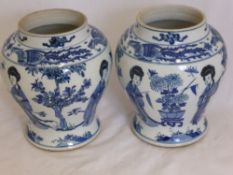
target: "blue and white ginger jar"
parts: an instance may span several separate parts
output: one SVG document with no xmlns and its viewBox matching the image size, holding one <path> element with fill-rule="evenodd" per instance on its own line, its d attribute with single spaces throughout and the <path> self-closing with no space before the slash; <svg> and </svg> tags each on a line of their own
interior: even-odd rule
<svg viewBox="0 0 233 175">
<path fill-rule="evenodd" d="M 204 14 L 196 9 L 184 6 L 163 6 L 146 10 L 138 14 L 136 24 L 132 25 L 122 36 L 118 45 L 116 52 L 116 67 L 119 79 L 128 96 L 134 105 L 137 112 L 132 123 L 132 131 L 142 140 L 157 146 L 174 147 L 187 145 L 195 142 L 201 139 L 207 131 L 207 121 L 203 114 L 210 99 L 217 89 L 220 80 L 225 70 L 227 57 L 226 50 L 223 39 L 217 31 L 207 23 Z"/>
<path fill-rule="evenodd" d="M 111 52 L 107 40 L 99 30 L 92 26 L 88 25 L 86 16 L 81 13 L 76 11 L 64 9 L 53 9 L 36 12 L 28 15 L 19 22 L 19 29 L 9 37 L 3 47 L 2 54 L 3 58 L 1 62 L 2 74 L 7 84 L 12 95 L 16 101 L 22 108 L 27 116 L 26 138 L 36 146 L 43 149 L 56 151 L 73 149 L 85 145 L 95 138 L 99 132 L 100 128 L 100 122 L 95 116 L 96 109 L 97 105 L 100 100 L 108 81 L 109 73 L 111 69 Z"/>
</svg>

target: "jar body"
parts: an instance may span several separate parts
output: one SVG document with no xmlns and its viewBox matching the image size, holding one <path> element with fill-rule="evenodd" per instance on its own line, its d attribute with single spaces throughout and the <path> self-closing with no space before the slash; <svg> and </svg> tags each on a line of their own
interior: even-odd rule
<svg viewBox="0 0 233 175">
<path fill-rule="evenodd" d="M 137 23 L 128 29 L 122 36 L 117 48 L 116 55 L 116 67 L 119 79 L 129 98 L 137 111 L 132 123 L 132 130 L 142 140 L 158 146 L 173 147 L 188 145 L 200 139 L 205 134 L 207 127 L 207 121 L 203 113 L 211 97 L 215 92 L 225 69 L 226 61 L 226 49 L 223 40 L 217 31 L 209 25 L 204 24 L 198 28 L 188 31 L 176 32 L 175 30 L 171 32 L 155 31 L 146 28 Z"/>
<path fill-rule="evenodd" d="M 16 101 L 22 108 L 27 116 L 27 123 L 26 136 L 28 140 L 39 148 L 56 151 L 65 150 L 76 148 L 86 144 L 95 138 L 99 132 L 100 124 L 95 115 L 97 105 L 102 95 L 107 84 L 109 73 L 111 69 L 111 52 L 106 39 L 99 30 L 86 24 L 82 29 L 76 32 L 57 36 L 51 35 L 46 35 L 46 37 L 38 37 L 29 35 L 19 31 L 13 34 L 6 42 L 3 49 L 2 75 L 12 95 Z"/>
</svg>

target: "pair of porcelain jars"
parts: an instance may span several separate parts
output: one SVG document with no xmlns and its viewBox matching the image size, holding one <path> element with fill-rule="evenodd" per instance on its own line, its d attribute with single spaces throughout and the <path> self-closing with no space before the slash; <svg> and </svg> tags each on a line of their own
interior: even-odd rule
<svg viewBox="0 0 233 175">
<path fill-rule="evenodd" d="M 132 123 L 132 130 L 140 139 L 155 145 L 167 147 L 175 147 L 190 144 L 202 138 L 206 132 L 207 126 L 207 120 L 203 115 L 204 109 L 217 88 L 226 66 L 226 50 L 223 40 L 217 31 L 207 23 L 204 15 L 199 10 L 183 6 L 163 6 L 140 12 L 137 17 L 137 22 L 128 29 L 122 36 L 116 50 L 115 62 L 119 79 L 135 107 L 136 113 Z M 28 121 L 25 134 L 28 140 L 36 146 L 43 149 L 58 151 L 76 148 L 88 143 L 96 137 L 99 132 L 100 122 L 95 116 L 96 107 L 107 84 L 112 62 L 110 47 L 104 35 L 95 27 L 88 25 L 85 15 L 79 12 L 63 9 L 52 9 L 33 13 L 23 18 L 19 23 L 18 31 L 10 36 L 4 45 L 2 52 L 3 61 L 1 61 L 2 73 L 12 95 L 26 113 Z"/>
</svg>

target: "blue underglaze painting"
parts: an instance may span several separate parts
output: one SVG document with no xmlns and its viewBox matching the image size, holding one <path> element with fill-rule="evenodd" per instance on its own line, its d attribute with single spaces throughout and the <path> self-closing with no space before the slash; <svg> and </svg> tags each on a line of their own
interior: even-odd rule
<svg viewBox="0 0 233 175">
<path fill-rule="evenodd" d="M 119 66 L 117 69 L 117 73 L 118 77 L 123 77 L 122 72 L 122 70 Z"/>
<path fill-rule="evenodd" d="M 75 37 L 74 35 L 72 36 L 68 39 L 66 36 L 58 37 L 56 36 L 55 38 L 55 36 L 50 38 L 49 43 L 43 43 L 42 45 L 49 48 L 53 48 L 64 47 L 65 45 L 65 43 L 70 43 Z"/>
<path fill-rule="evenodd" d="M 102 96 L 104 90 L 106 86 L 107 75 L 108 75 L 109 64 L 107 60 L 103 60 L 100 65 L 99 73 L 101 78 L 94 91 L 88 100 L 88 104 L 85 110 L 82 110 L 79 108 L 74 109 L 68 113 L 69 116 L 80 113 L 84 113 L 84 120 L 82 124 L 84 126 L 86 126 L 92 123 L 96 110 L 97 105 L 99 102 Z"/>
<path fill-rule="evenodd" d="M 210 57 L 216 54 L 222 48 L 219 48 L 219 43 L 223 44 L 223 41 L 219 34 L 214 31 L 217 31 L 210 26 L 210 32 L 214 35 L 208 35 L 201 39 L 203 40 L 183 44 L 188 37 L 187 35 L 181 36 L 181 34 L 173 32 L 162 33 L 157 37 L 153 36 L 152 38 L 157 41 L 163 41 L 168 43 L 168 45 L 162 45 L 154 43 L 144 41 L 137 37 L 137 36 L 134 32 L 131 27 L 122 37 L 117 49 L 117 54 L 122 55 L 121 52 L 125 53 L 139 60 L 149 62 L 174 64 L 179 63 L 184 63 L 192 61 L 199 61 Z M 179 46 L 174 44 L 179 43 Z M 117 58 L 121 58 L 120 56 Z"/>
<path fill-rule="evenodd" d="M 32 108 L 24 93 L 22 92 L 19 83 L 12 87 L 12 94 L 17 100 L 21 95 L 21 100 L 25 103 L 18 101 L 33 122 L 42 128 L 54 128 L 57 130 L 70 130 L 79 126 L 80 124 L 74 126 L 68 125 L 63 114 L 63 108 L 67 107 L 74 103 L 84 103 L 88 101 L 87 109 L 78 109 L 79 112 L 84 112 L 84 120 L 83 125 L 89 125 L 93 118 L 96 108 L 96 106 L 100 99 L 103 91 L 106 85 L 106 73 L 105 68 L 107 71 L 109 67 L 105 67 L 100 70 L 100 74 L 104 74 L 104 78 L 101 79 L 90 99 L 87 98 L 85 92 L 91 85 L 91 80 L 85 77 L 86 63 L 74 64 L 62 68 L 58 67 L 48 66 L 48 65 L 72 62 L 79 60 L 88 59 L 95 55 L 93 55 L 92 50 L 98 46 L 98 52 L 102 51 L 107 45 L 107 39 L 95 28 L 90 26 L 91 40 L 86 48 L 80 46 L 72 46 L 68 48 L 64 48 L 65 44 L 71 42 L 75 37 L 75 35 L 69 37 L 51 37 L 48 43 L 43 43 L 43 46 L 50 48 L 62 48 L 57 50 L 51 49 L 47 51 L 36 49 L 24 49 L 15 45 L 16 40 L 15 36 L 11 37 L 14 39 L 6 41 L 5 48 L 11 51 L 11 54 L 16 54 L 17 58 L 17 63 L 23 65 L 28 74 L 35 76 L 40 76 L 40 78 L 35 79 L 35 81 L 31 83 L 31 89 L 38 94 L 33 99 L 33 101 L 46 107 L 51 108 L 54 112 L 55 116 L 59 119 L 59 123 L 55 123 L 54 121 L 46 120 L 41 119 L 41 115 L 33 112 Z M 72 73 L 75 73 L 83 77 L 83 82 L 80 87 L 72 86 L 68 86 L 70 79 Z M 55 90 L 47 90 L 44 85 L 42 79 L 47 79 L 53 81 L 55 85 Z M 78 113 L 77 109 L 73 109 L 67 114 L 70 116 Z M 61 90 L 60 85 L 67 83 L 65 89 Z M 106 60 L 105 65 L 109 63 Z M 33 66 L 37 64 L 37 67 Z M 46 124 L 50 122 L 52 124 Z M 38 114 L 39 117 L 35 116 Z"/>
<path fill-rule="evenodd" d="M 120 61 L 124 54 L 124 52 L 122 48 L 121 47 L 117 47 L 116 54 L 116 58 L 118 62 Z"/>
<path fill-rule="evenodd" d="M 55 115 L 59 120 L 60 121 L 58 127 L 55 129 L 60 130 L 69 130 L 73 129 L 78 126 L 68 126 L 66 121 L 63 115 L 63 108 L 64 108 L 71 105 L 71 104 L 79 102 L 82 103 L 86 102 L 89 99 L 86 97 L 85 90 L 88 89 L 91 85 L 91 80 L 89 79 L 84 78 L 83 83 L 79 86 L 81 87 L 72 86 L 70 87 L 68 86 L 63 90 L 60 89 L 60 85 L 64 83 L 69 83 L 70 79 L 70 74 L 75 73 L 83 77 L 86 75 L 84 73 L 86 69 L 85 63 L 84 63 L 76 65 L 72 65 L 70 66 L 65 69 L 61 69 L 56 67 L 44 68 L 40 68 L 37 70 L 33 72 L 28 70 L 30 74 L 40 73 L 42 78 L 46 77 L 48 79 L 54 81 L 55 85 L 56 88 L 52 91 L 50 90 L 46 90 L 46 89 L 41 80 L 37 79 L 32 83 L 32 87 L 31 87 L 33 91 L 37 92 L 37 96 L 32 99 L 37 103 L 40 104 L 49 108 L 53 109 Z"/>
<path fill-rule="evenodd" d="M 141 124 L 140 125 L 140 121 L 139 123 L 136 118 L 134 118 L 133 125 L 134 129 L 138 132 L 137 133 L 141 134 L 141 132 L 143 128 Z"/>
<path fill-rule="evenodd" d="M 34 131 L 28 130 L 28 134 L 27 132 L 29 139 L 31 139 L 33 142 L 38 143 L 39 143 L 44 140 L 41 136 L 37 135 Z"/>
<path fill-rule="evenodd" d="M 71 134 L 66 135 L 64 138 L 61 138 L 53 140 L 53 143 L 56 143 L 56 147 L 67 147 L 76 145 L 84 142 L 91 138 L 93 135 L 92 136 L 91 132 L 87 131 L 89 132 L 87 132 L 81 136 L 79 136 Z"/>
<path fill-rule="evenodd" d="M 139 115 L 144 122 L 149 126 L 154 127 L 159 125 L 160 123 L 152 119 L 147 113 L 145 109 L 145 103 L 143 93 L 145 94 L 145 93 L 140 91 L 139 88 L 140 85 L 143 77 L 144 75 L 144 73 L 141 67 L 139 66 L 135 66 L 131 68 L 130 73 L 130 77 L 131 79 L 128 84 L 126 88 L 126 90 L 131 100 L 134 104 L 137 110 Z M 148 98 L 146 102 L 150 105 L 151 101 L 150 103 L 150 99 L 148 103 Z M 146 96 L 149 97 L 148 95 Z"/>
<path fill-rule="evenodd" d="M 188 38 L 188 36 L 186 35 L 182 36 L 178 33 L 171 32 L 167 32 L 165 33 L 160 33 L 159 38 L 155 36 L 151 37 L 155 40 L 158 41 L 162 41 L 167 42 L 171 45 L 173 45 L 178 42 L 178 43 L 182 43 L 184 40 Z"/>
<path fill-rule="evenodd" d="M 187 76 L 195 77 L 199 72 L 196 67 L 190 66 L 188 67 L 184 70 L 184 71 L 190 75 Z"/>
<path fill-rule="evenodd" d="M 216 92 L 219 82 L 215 82 L 214 78 L 215 76 L 215 67 L 211 65 L 204 66 L 201 72 L 201 75 L 206 86 L 203 92 L 199 98 L 197 106 L 197 111 L 193 117 L 191 122 L 193 123 L 191 124 L 197 125 L 201 118 L 207 105 L 209 101 L 211 96 Z"/>
<path fill-rule="evenodd" d="M 8 68 L 8 74 L 10 81 L 12 85 L 11 89 L 11 93 L 14 98 L 16 101 L 22 108 L 30 119 L 31 122 L 38 127 L 42 129 L 47 129 L 51 127 L 50 123 L 51 124 L 54 121 L 42 119 L 41 116 L 43 117 L 43 115 L 40 115 L 44 112 L 43 111 L 38 113 L 34 112 L 28 100 L 19 83 L 21 79 L 21 77 L 18 71 L 15 67 L 11 66 L 13 67 Z"/>
<path fill-rule="evenodd" d="M 92 38 L 89 44 L 88 43 L 88 47 L 91 49 L 94 49 L 98 51 L 99 53 L 101 50 L 102 49 L 96 47 L 99 45 L 103 45 L 101 46 L 106 47 L 107 45 L 107 41 L 108 40 L 104 39 L 104 35 L 96 29 L 97 28 L 92 27 L 91 34 Z"/>
<path fill-rule="evenodd" d="M 108 61 L 104 60 L 101 63 L 99 73 L 101 78 L 96 88 L 92 94 L 88 102 L 87 108 L 86 109 L 84 113 L 84 126 L 88 125 L 93 121 L 96 110 L 97 105 L 99 102 L 102 96 L 104 90 L 106 86 L 107 77 L 108 73 L 109 65 Z"/>
<path fill-rule="evenodd" d="M 189 97 L 185 92 L 186 90 L 191 89 L 194 94 L 196 94 L 196 84 L 193 84 L 195 80 L 196 79 L 192 79 L 189 84 L 180 90 L 179 90 L 183 85 L 183 81 L 179 74 L 170 74 L 163 76 L 159 76 L 159 74 L 155 71 L 157 70 L 151 70 L 149 69 L 148 73 L 150 81 L 150 86 L 153 91 L 158 92 L 160 93 L 161 97 L 155 100 L 159 104 L 161 104 L 162 108 L 158 111 L 161 117 L 161 124 L 164 126 L 176 127 L 174 126 L 182 127 L 184 118 L 183 117 L 185 113 L 184 107 L 186 106 L 187 101 Z"/>
<path fill-rule="evenodd" d="M 156 141 L 160 143 L 172 144 L 183 143 L 188 142 L 202 135 L 204 133 L 199 129 L 195 130 L 197 131 L 191 130 L 189 130 L 184 133 L 180 132 L 179 131 L 174 133 L 170 136 L 162 135 L 161 134 L 155 137 Z"/>
<path fill-rule="evenodd" d="M 27 66 L 37 65 L 42 64 L 40 65 L 50 64 L 48 65 L 54 64 L 58 65 L 59 64 L 77 61 L 81 61 L 93 58 L 93 57 L 97 56 L 97 53 L 93 53 L 93 48 L 96 48 L 96 46 L 100 45 L 96 51 L 101 52 L 107 47 L 107 41 L 103 34 L 93 27 L 90 27 L 91 36 L 92 36 L 88 44 L 87 43 L 88 47 L 79 45 L 67 47 L 65 47 L 65 43 L 70 43 L 75 37 L 75 35 L 71 36 L 68 38 L 64 36 L 58 37 L 51 37 L 48 43 L 43 43 L 43 46 L 50 48 L 57 48 L 55 49 L 49 49 L 48 51 L 39 49 L 27 48 L 23 46 L 17 44 L 18 33 L 13 34 L 6 42 L 4 45 L 4 49 L 9 51 L 6 56 L 9 57 L 13 54 L 17 55 L 17 60 L 12 60 L 15 62 L 22 65 Z"/>
</svg>

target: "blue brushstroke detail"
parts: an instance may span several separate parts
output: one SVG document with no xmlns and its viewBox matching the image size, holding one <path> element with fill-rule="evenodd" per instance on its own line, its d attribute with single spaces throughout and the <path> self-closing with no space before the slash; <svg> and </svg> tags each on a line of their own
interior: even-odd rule
<svg viewBox="0 0 233 175">
<path fill-rule="evenodd" d="M 199 129 L 195 130 L 197 131 L 191 130 L 189 130 L 184 133 L 183 133 L 179 131 L 174 133 L 170 136 L 163 135 L 159 134 L 155 139 L 157 139 L 155 140 L 161 143 L 172 144 L 183 143 L 188 142 L 198 137 L 204 133 Z"/>
<path fill-rule="evenodd" d="M 209 101 L 211 96 L 215 93 L 218 87 L 219 82 L 215 83 L 214 83 L 211 85 L 206 86 L 205 90 L 204 91 L 200 97 L 199 96 L 198 105 L 197 103 L 198 108 L 197 111 L 193 117 L 191 122 L 193 123 L 191 124 L 197 125 L 201 118 Z"/>
<path fill-rule="evenodd" d="M 96 28 L 92 27 L 91 34 L 92 38 L 89 44 L 88 43 L 88 47 L 91 49 L 94 49 L 98 51 L 99 53 L 101 50 L 101 48 L 95 48 L 99 45 L 100 45 L 104 47 L 108 46 L 107 45 L 107 41 L 102 33 L 97 30 Z"/>
<path fill-rule="evenodd" d="M 117 73 L 119 77 L 123 77 L 122 72 L 122 70 L 119 66 L 117 69 Z"/>
<path fill-rule="evenodd" d="M 36 143 L 41 143 L 39 142 L 43 141 L 43 138 L 35 133 L 34 131 L 28 130 L 28 136 L 32 141 Z"/>
<path fill-rule="evenodd" d="M 224 44 L 222 45 L 225 45 L 225 43 L 223 39 L 220 34 L 216 29 L 213 28 L 211 29 L 213 34 L 213 39 L 212 37 L 211 43 L 212 43 L 214 44 L 218 42 L 216 41 L 220 41 Z M 222 54 L 222 58 L 223 56 L 221 63 L 224 67 L 226 67 L 227 59 L 227 55 L 228 57 L 226 47 L 223 46 L 220 50 L 219 53 Z"/>
<path fill-rule="evenodd" d="M 53 48 L 64 47 L 66 43 L 70 43 L 75 37 L 75 35 L 71 36 L 68 40 L 66 36 L 60 37 L 55 36 L 50 38 L 49 43 L 43 43 L 42 45 L 49 48 Z"/>
<path fill-rule="evenodd" d="M 60 89 L 60 84 L 67 83 L 69 83 L 70 79 L 70 75 L 73 73 L 77 73 L 79 75 L 83 77 L 85 76 L 84 73 L 86 69 L 86 63 L 81 63 L 83 64 L 73 65 L 70 66 L 65 69 L 61 69 L 56 67 L 52 67 L 36 68 L 32 69 L 29 67 L 25 68 L 30 74 L 34 76 L 36 74 L 41 73 L 41 78 L 45 77 L 55 82 L 56 88 L 53 90 L 46 90 L 45 85 L 44 87 L 43 82 L 38 79 L 34 80 L 36 81 L 32 83 L 32 90 L 38 93 L 32 100 L 36 102 L 54 110 L 55 115 L 59 120 L 60 121 L 59 126 L 55 129 L 60 130 L 70 130 L 77 127 L 78 126 L 72 126 L 68 127 L 67 123 L 62 113 L 63 108 L 69 106 L 75 102 L 79 102 L 83 103 L 87 101 L 88 99 L 86 96 L 85 90 L 89 88 L 91 85 L 91 80 L 86 78 L 83 80 L 83 84 L 78 88 L 75 86 L 69 87 L 65 87 L 64 91 Z"/>
<path fill-rule="evenodd" d="M 64 138 L 60 138 L 52 141 L 54 142 L 52 143 L 57 143 L 56 147 L 67 147 L 79 144 L 84 142 L 91 138 L 93 136 L 90 131 L 89 131 L 85 133 L 81 136 L 70 134 L 66 135 Z"/>
<path fill-rule="evenodd" d="M 139 123 L 135 117 L 133 124 L 134 129 L 139 133 L 141 133 L 141 132 L 143 128 L 140 123 L 140 121 Z"/>
<path fill-rule="evenodd" d="M 119 63 L 121 59 L 123 57 L 124 53 L 123 49 L 119 46 L 118 45 L 116 52 L 116 59 Z"/>
<path fill-rule="evenodd" d="M 28 40 L 29 39 L 25 36 L 18 35 L 20 41 L 23 42 Z"/>
<path fill-rule="evenodd" d="M 211 97 L 216 91 L 218 87 L 219 81 L 215 82 L 214 78 L 215 74 L 215 67 L 211 65 L 207 65 L 202 68 L 201 75 L 206 86 L 203 92 L 199 98 L 197 105 L 197 110 L 192 119 L 191 122 L 193 125 L 197 125 L 200 120 L 202 117 L 205 109 Z"/>
<path fill-rule="evenodd" d="M 21 76 L 18 71 L 15 67 L 11 66 L 12 67 L 9 67 L 7 72 L 11 83 L 11 93 L 14 98 L 19 105 L 20 105 L 27 115 L 32 123 L 36 126 L 41 129 L 45 129 L 52 128 L 52 123 L 53 125 L 54 121 L 42 119 L 40 118 L 41 114 L 41 112 L 37 112 L 33 111 L 33 109 L 26 95 L 23 91 L 19 83 L 20 83 Z"/>
<path fill-rule="evenodd" d="M 194 95 L 197 95 L 197 90 L 198 84 L 195 84 L 190 87 L 190 88 Z"/>
<path fill-rule="evenodd" d="M 76 47 L 57 51 L 48 51 L 46 52 L 41 50 L 35 49 L 24 50 L 20 48 L 14 47 L 11 50 L 13 54 L 14 52 L 17 56 L 17 62 L 22 65 L 28 66 L 29 65 L 48 64 L 59 64 L 64 63 L 73 62 L 77 60 L 84 60 L 89 58 L 92 54 L 90 50 L 78 46 Z"/>
<path fill-rule="evenodd" d="M 65 43 L 70 42 L 73 40 L 75 36 L 71 36 L 69 39 L 62 37 L 52 37 L 48 43 L 43 43 L 45 47 L 52 48 L 56 48 L 61 47 L 60 49 L 52 50 L 52 49 L 45 51 L 45 50 L 29 48 L 26 49 L 17 44 L 18 33 L 11 34 L 13 35 L 5 42 L 4 47 L 4 52 L 8 58 L 19 64 L 24 66 L 45 65 L 49 65 L 53 64 L 57 65 L 59 64 L 85 60 L 89 59 L 94 57 L 97 53 L 93 54 L 93 48 L 99 52 L 104 50 L 107 46 L 107 41 L 103 34 L 93 27 L 90 27 L 91 33 L 91 38 L 89 44 L 88 42 L 88 47 L 82 46 L 75 46 L 73 45 L 69 47 L 64 47 Z M 16 60 L 10 58 L 12 54 L 16 54 Z"/>
<path fill-rule="evenodd" d="M 151 77 L 159 74 L 158 73 L 156 70 L 149 69 L 148 72 L 148 76 Z"/>
<path fill-rule="evenodd" d="M 226 67 L 227 61 L 227 56 L 228 58 L 226 47 L 223 47 L 221 51 L 223 55 L 223 57 L 221 63 L 224 67 Z"/>
<path fill-rule="evenodd" d="M 148 43 L 145 41 L 139 39 L 134 33 L 132 27 L 126 31 L 119 42 L 118 47 L 122 49 L 124 53 L 128 54 L 133 57 L 141 61 L 149 62 L 174 64 L 179 63 L 189 62 L 202 60 L 210 57 L 216 54 L 219 50 L 224 49 L 218 47 L 220 43 L 224 44 L 224 43 L 220 35 L 219 36 L 211 26 L 210 28 L 210 35 L 200 41 L 195 42 L 186 44 L 182 44 L 182 40 L 186 40 L 186 36 L 180 37 L 176 36 L 175 35 L 173 39 L 171 34 L 165 37 L 165 35 L 161 35 L 161 38 L 154 38 L 160 40 L 166 40 L 171 45 L 161 45 L 158 43 Z M 176 39 L 180 41 L 180 45 L 175 45 Z M 212 36 L 209 38 L 207 37 Z M 224 60 L 223 63 L 224 65 Z"/>
<path fill-rule="evenodd" d="M 94 115 L 96 111 L 97 104 L 98 104 L 102 96 L 104 90 L 106 86 L 106 81 L 101 79 L 97 86 L 95 90 L 92 94 L 88 102 L 87 108 L 86 109 L 84 113 L 84 119 L 83 126 L 86 126 L 90 124 L 90 122 L 91 124 L 94 118 Z"/>
<path fill-rule="evenodd" d="M 144 122 L 149 126 L 151 127 L 155 127 L 161 124 L 160 122 L 154 120 L 149 116 L 144 108 L 145 107 L 145 103 L 144 101 L 143 96 L 138 87 L 131 82 L 133 81 L 130 81 L 127 86 L 126 89 L 127 92 L 130 98 L 135 105 L 138 111 L 139 115 Z"/>
<path fill-rule="evenodd" d="M 185 110 L 181 109 L 186 106 L 186 102 L 189 98 L 187 94 L 183 93 L 190 87 L 193 82 L 192 80 L 180 93 L 177 87 L 182 86 L 183 82 L 179 74 L 170 74 L 163 77 L 161 77 L 157 74 L 155 70 L 149 70 L 148 72 L 149 78 L 151 82 L 150 83 L 151 88 L 153 91 L 160 92 L 161 96 L 160 98 L 156 99 L 156 102 L 161 104 L 162 108 L 159 112 L 161 117 L 162 125 L 164 126 L 168 125 L 169 126 L 174 127 L 177 125 L 179 127 L 183 126 L 183 123 Z"/>
<path fill-rule="evenodd" d="M 190 76 L 194 77 L 196 73 L 197 75 L 199 72 L 196 67 L 190 66 L 184 70 L 185 72 L 189 74 L 189 76 Z"/>
<path fill-rule="evenodd" d="M 167 42 L 171 45 L 173 45 L 177 42 L 182 42 L 189 37 L 187 35 L 183 36 L 179 36 L 181 35 L 178 33 L 170 32 L 166 32 L 168 33 L 161 33 L 159 34 L 159 38 L 155 36 L 151 37 L 155 40 L 158 41 L 162 41 Z"/>
</svg>

